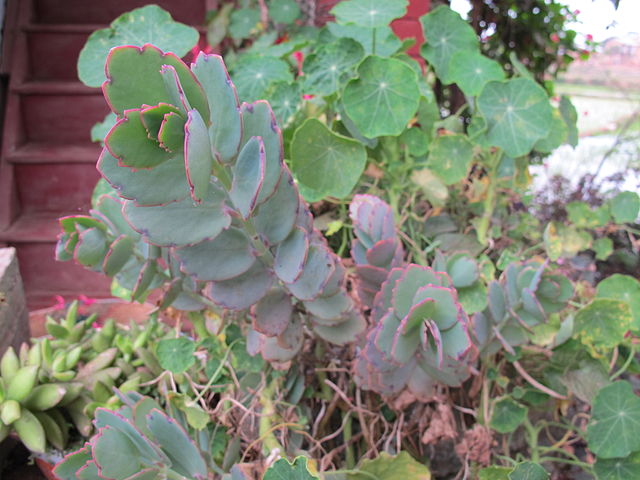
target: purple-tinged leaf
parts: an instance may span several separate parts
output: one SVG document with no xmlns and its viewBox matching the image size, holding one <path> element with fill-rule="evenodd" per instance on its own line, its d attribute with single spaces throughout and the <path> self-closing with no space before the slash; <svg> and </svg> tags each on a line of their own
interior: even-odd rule
<svg viewBox="0 0 640 480">
<path fill-rule="evenodd" d="M 333 255 L 335 269 L 328 279 L 326 284 L 324 287 L 320 296 L 323 297 L 328 297 L 336 294 L 343 288 L 345 281 L 346 270 L 342 262 L 334 255 Z"/>
<path fill-rule="evenodd" d="M 286 285 L 287 289 L 297 298 L 301 300 L 313 300 L 321 294 L 331 275 L 335 269 L 331 256 L 327 250 L 314 246 L 310 246 L 307 260 L 302 274 L 295 282 Z"/>
<path fill-rule="evenodd" d="M 356 267 L 356 272 L 359 278 L 363 283 L 365 287 L 373 291 L 377 291 L 386 279 L 388 274 L 388 270 L 370 265 L 360 265 Z"/>
<path fill-rule="evenodd" d="M 369 263 L 374 266 L 388 269 L 393 259 L 397 249 L 397 240 L 393 237 L 388 239 L 379 241 L 372 246 L 366 253 L 366 257 Z"/>
<path fill-rule="evenodd" d="M 180 110 L 182 114 L 186 116 L 187 114 L 192 108 L 188 98 L 186 96 L 175 68 L 171 65 L 163 65 L 160 70 L 161 75 L 171 104 L 175 106 Z"/>
<path fill-rule="evenodd" d="M 415 302 L 414 297 L 419 288 L 426 285 L 441 285 L 440 277 L 430 268 L 412 264 L 405 268 L 402 275 L 397 282 L 392 295 L 392 302 L 397 314 L 400 318 L 404 318 L 408 314 L 411 307 Z"/>
<path fill-rule="evenodd" d="M 256 216 L 253 219 L 255 227 L 259 234 L 271 245 L 275 245 L 283 241 L 292 231 L 298 210 L 300 208 L 299 195 L 290 174 L 287 170 L 278 186 L 276 193 L 264 203 L 258 207 Z M 266 185 L 263 182 L 263 190 Z"/>
<path fill-rule="evenodd" d="M 431 338 L 435 344 L 437 363 L 437 367 L 441 368 L 443 363 L 444 355 L 441 332 L 440 330 L 434 321 L 429 320 L 425 322 L 426 327 L 431 334 Z"/>
<path fill-rule="evenodd" d="M 159 307 L 162 310 L 167 308 L 173 304 L 183 290 L 182 279 L 178 277 L 173 279 L 167 286 L 163 295 L 160 302 Z"/>
<path fill-rule="evenodd" d="M 380 320 L 379 327 L 373 339 L 373 343 L 382 354 L 388 359 L 390 359 L 390 354 L 393 344 L 395 335 L 400 326 L 400 321 L 391 309 L 390 309 L 384 317 Z"/>
<path fill-rule="evenodd" d="M 113 236 L 125 235 L 135 241 L 139 240 L 140 236 L 127 222 L 122 213 L 123 201 L 114 196 L 108 195 L 101 195 L 97 201 L 95 210 L 89 210 L 92 215 L 96 212 L 100 213 L 105 218 L 108 220 L 108 229 Z"/>
<path fill-rule="evenodd" d="M 313 217 L 306 204 L 303 198 L 299 195 L 299 203 L 300 207 L 298 211 L 295 223 L 298 226 L 309 233 L 313 232 L 314 224 Z"/>
<path fill-rule="evenodd" d="M 173 246 L 194 245 L 208 239 L 214 239 L 223 230 L 229 227 L 231 219 L 224 207 L 221 193 L 212 187 L 205 200 L 199 205 L 194 205 L 190 197 L 181 201 L 158 207 L 143 207 L 137 206 L 131 201 L 126 201 L 123 209 L 125 216 L 134 229 L 140 233 L 149 243 L 160 246 Z"/>
<path fill-rule="evenodd" d="M 304 302 L 305 307 L 310 313 L 316 317 L 315 323 L 327 326 L 333 325 L 339 322 L 339 318 L 348 312 L 354 306 L 352 301 L 347 292 L 342 290 L 329 297 L 319 297 L 314 300 Z"/>
<path fill-rule="evenodd" d="M 208 296 L 216 303 L 226 308 L 233 310 L 243 310 L 248 308 L 258 302 L 270 289 L 274 281 L 273 274 L 257 259 L 249 270 L 237 277 L 223 281 L 211 283 L 207 291 Z"/>
<path fill-rule="evenodd" d="M 372 318 L 376 323 L 383 317 L 392 306 L 392 301 L 393 291 L 398 281 L 404 275 L 404 270 L 400 268 L 394 268 L 388 273 L 387 278 L 382 284 L 374 300 L 374 304 L 372 312 Z"/>
<path fill-rule="evenodd" d="M 99 430 L 99 433 L 92 438 L 92 454 L 100 475 L 106 478 L 126 478 L 136 473 L 142 469 L 138 450 L 135 446 L 124 433 L 111 426 L 105 426 Z"/>
<path fill-rule="evenodd" d="M 263 344 L 266 337 L 253 329 L 249 327 L 247 334 L 247 351 L 250 356 L 254 356 L 260 353 Z"/>
<path fill-rule="evenodd" d="M 357 239 L 353 239 L 351 246 L 351 256 L 354 261 L 356 265 L 364 265 L 368 264 L 368 260 L 366 255 L 367 251 L 360 241 Z"/>
<path fill-rule="evenodd" d="M 202 202 L 208 191 L 214 160 L 211 147 L 209 140 L 207 127 L 197 110 L 190 110 L 188 113 L 188 119 L 184 126 L 184 150 L 186 173 L 191 192 L 191 197 L 198 203 Z"/>
<path fill-rule="evenodd" d="M 502 288 L 499 283 L 495 281 L 491 281 L 489 285 L 488 300 L 489 310 L 492 316 L 496 322 L 501 322 L 506 313 L 505 296 Z"/>
<path fill-rule="evenodd" d="M 436 308 L 435 300 L 431 298 L 427 298 L 414 304 L 406 317 L 403 318 L 401 324 L 401 331 L 403 335 L 409 334 L 423 324 L 425 320 L 433 318 L 437 307 Z"/>
<path fill-rule="evenodd" d="M 423 369 L 418 366 L 412 370 L 412 372 L 407 382 L 408 389 L 420 400 L 424 402 L 427 402 L 432 400 L 434 396 L 436 383 L 433 378 L 426 373 Z"/>
<path fill-rule="evenodd" d="M 242 135 L 242 119 L 236 89 L 231 81 L 221 56 L 215 55 L 208 55 L 201 52 L 191 68 L 193 72 L 205 91 L 209 104 L 211 126 L 209 130 L 211 140 L 216 151 L 220 154 L 221 160 L 225 163 L 230 163 L 237 153 Z"/>
<path fill-rule="evenodd" d="M 472 346 L 472 344 L 467 329 L 463 323 L 456 323 L 453 327 L 445 331 L 442 331 L 442 337 L 444 353 L 449 356 L 455 359 L 460 359 Z"/>
<path fill-rule="evenodd" d="M 141 47 L 129 46 L 114 47 L 109 53 L 106 64 L 106 74 L 107 78 L 102 87 L 104 95 L 107 100 L 112 111 L 120 115 L 127 109 L 138 108 L 143 105 L 156 105 L 160 103 L 173 103 L 171 98 L 168 94 L 160 70 L 165 65 L 171 65 L 175 70 L 186 95 L 190 100 L 194 108 L 198 109 L 204 118 L 209 118 L 209 114 L 207 102 L 204 92 L 194 76 L 185 63 L 172 53 L 165 53 L 153 45 L 147 44 Z"/>
<path fill-rule="evenodd" d="M 184 164 L 183 156 L 177 156 L 152 169 L 139 170 L 135 171 L 127 167 L 118 166 L 118 160 L 105 148 L 99 158 L 97 168 L 110 185 L 116 190 L 121 197 L 134 201 L 139 205 L 163 205 L 182 200 L 190 195 Z"/>
<path fill-rule="evenodd" d="M 402 330 L 406 329 L 406 324 L 401 323 L 395 333 L 391 349 L 389 353 L 392 360 L 401 365 L 406 364 L 415 354 L 420 344 L 420 333 L 414 330 L 404 334 Z"/>
<path fill-rule="evenodd" d="M 76 473 L 79 469 L 87 463 L 91 458 L 88 447 L 86 446 L 64 456 L 63 460 L 55 466 L 53 471 L 57 478 L 61 480 L 77 480 Z"/>
<path fill-rule="evenodd" d="M 266 337 L 262 336 L 261 341 L 261 348 L 260 352 L 265 360 L 271 362 L 278 362 L 282 363 L 290 361 L 297 355 L 298 351 L 297 349 L 285 349 L 278 344 L 277 338 L 273 337 Z"/>
<path fill-rule="evenodd" d="M 147 416 L 147 424 L 157 441 L 159 445 L 171 461 L 171 469 L 183 476 L 197 480 L 205 480 L 207 477 L 207 467 L 198 449 L 181 426 L 176 421 L 159 410 L 155 409 Z"/>
<path fill-rule="evenodd" d="M 74 480 L 93 480 L 106 478 L 100 475 L 101 474 L 95 461 L 89 461 L 77 471 Z"/>
<path fill-rule="evenodd" d="M 290 295 L 279 289 L 274 289 L 266 295 L 256 304 L 252 307 L 253 325 L 254 329 L 264 335 L 271 337 L 279 335 L 284 332 L 291 321 L 291 317 L 293 312 L 293 308 Z"/>
<path fill-rule="evenodd" d="M 167 151 L 184 154 L 185 144 L 185 119 L 181 114 L 170 112 L 164 116 L 158 135 L 158 140 L 161 147 Z"/>
<path fill-rule="evenodd" d="M 291 283 L 298 279 L 302 273 L 304 265 L 306 261 L 309 247 L 309 237 L 307 232 L 301 228 L 295 227 L 291 232 L 286 239 L 279 244 L 276 253 L 274 263 L 274 271 L 280 280 L 286 283 Z"/>
<path fill-rule="evenodd" d="M 176 248 L 175 253 L 181 264 L 181 269 L 186 273 L 192 275 L 199 281 L 219 281 L 231 279 L 247 271 L 253 264 L 256 256 L 248 237 L 241 230 L 231 227 L 221 232 L 214 240 L 205 241 L 193 246 Z"/>
<path fill-rule="evenodd" d="M 106 225 L 91 216 L 79 215 L 74 216 L 65 216 L 58 219 L 60 225 L 64 232 L 69 233 L 78 233 L 83 229 L 91 228 L 96 228 L 105 232 L 107 229 Z M 83 228 L 78 230 L 78 225 Z"/>
<path fill-rule="evenodd" d="M 229 194 L 234 206 L 239 212 L 243 219 L 248 219 L 256 206 L 257 201 L 265 176 L 265 150 L 263 141 L 258 137 L 252 137 L 243 147 L 238 156 L 237 162 L 233 168 L 233 173 L 232 184 Z"/>
<path fill-rule="evenodd" d="M 536 323 L 540 323 L 546 321 L 546 315 L 544 310 L 541 304 L 536 297 L 534 293 L 533 294 L 529 288 L 524 288 L 521 293 L 521 296 L 524 309 L 529 315 L 531 315 Z M 531 324 L 535 326 L 535 323 Z"/>
<path fill-rule="evenodd" d="M 471 286 L 478 280 L 480 276 L 478 264 L 469 254 L 463 253 L 457 253 L 447 260 L 447 266 L 446 270 L 451 278 L 455 288 L 462 288 Z"/>
<path fill-rule="evenodd" d="M 281 334 L 277 336 L 277 342 L 280 347 L 285 349 L 298 351 L 302 345 L 304 333 L 302 322 L 299 315 L 294 315 L 289 321 L 285 330 Z"/>
<path fill-rule="evenodd" d="M 325 340 L 337 345 L 344 345 L 348 343 L 355 342 L 363 336 L 367 325 L 363 316 L 355 310 L 350 312 L 342 322 L 333 326 L 325 326 L 314 322 L 314 330 L 316 334 Z"/>
<path fill-rule="evenodd" d="M 158 478 L 162 478 L 163 473 L 160 469 L 156 468 L 147 468 L 127 478 L 126 480 L 157 480 Z"/>
<path fill-rule="evenodd" d="M 137 301 L 141 300 L 151 285 L 156 276 L 157 272 L 157 263 L 149 259 L 144 265 L 141 270 L 132 293 L 132 298 Z"/>
<path fill-rule="evenodd" d="M 91 267 L 102 263 L 108 247 L 104 233 L 99 228 L 89 228 L 79 233 L 77 246 L 76 247 L 74 256 L 76 261 L 84 266 Z"/>
<path fill-rule="evenodd" d="M 260 137 L 264 143 L 265 157 L 265 170 L 262 188 L 257 200 L 258 205 L 263 203 L 275 193 L 278 185 L 281 181 L 281 176 L 284 169 L 282 135 L 270 106 L 266 101 L 261 100 L 250 104 L 244 103 L 241 108 L 243 126 L 241 146 L 245 145 L 254 136 Z"/>
<path fill-rule="evenodd" d="M 161 103 L 157 105 L 144 107 L 142 108 L 140 117 L 143 125 L 147 132 L 148 137 L 153 140 L 158 141 L 159 132 L 166 114 L 171 113 L 179 113 L 179 109 L 172 105 L 165 103 Z"/>
<path fill-rule="evenodd" d="M 122 269 L 133 253 L 134 247 L 134 243 L 132 239 L 125 235 L 119 235 L 110 246 L 103 262 L 102 269 L 107 276 L 112 277 Z"/>
<path fill-rule="evenodd" d="M 428 285 L 418 289 L 414 297 L 413 305 L 428 299 L 434 301 L 433 309 L 429 318 L 435 322 L 439 329 L 446 330 L 452 327 L 457 321 L 462 312 L 461 307 L 457 300 L 455 290 L 443 287 L 432 285 Z"/>
</svg>

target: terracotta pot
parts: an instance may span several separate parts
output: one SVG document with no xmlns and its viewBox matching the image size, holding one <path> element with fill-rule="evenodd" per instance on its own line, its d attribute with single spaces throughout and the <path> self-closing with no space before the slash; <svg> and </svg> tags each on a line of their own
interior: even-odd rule
<svg viewBox="0 0 640 480">
<path fill-rule="evenodd" d="M 44 476 L 49 480 L 60 480 L 53 472 L 55 465 L 50 463 L 45 460 L 41 458 L 36 457 L 35 462 L 38 467 Z"/>
</svg>

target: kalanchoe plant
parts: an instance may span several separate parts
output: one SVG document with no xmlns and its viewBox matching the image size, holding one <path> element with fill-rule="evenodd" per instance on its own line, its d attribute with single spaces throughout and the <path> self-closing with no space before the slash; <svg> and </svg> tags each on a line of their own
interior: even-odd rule
<svg viewBox="0 0 640 480">
<path fill-rule="evenodd" d="M 185 307 L 183 299 L 193 301 L 185 308 L 200 309 L 213 304 L 232 310 L 251 309 L 254 320 L 250 347 L 270 360 L 283 362 L 292 358 L 302 345 L 303 322 L 298 310 L 307 310 L 316 334 L 337 344 L 352 341 L 366 324 L 345 289 L 345 270 L 320 233 L 313 228 L 312 217 L 283 161 L 282 137 L 269 105 L 262 101 L 240 105 L 220 56 L 200 54 L 190 69 L 181 60 L 150 45 L 139 47 L 120 47 L 112 49 L 106 65 L 107 80 L 103 86 L 104 95 L 119 120 L 109 132 L 97 167 L 115 191 L 101 198 L 91 216 L 62 218 L 63 231 L 58 244 L 58 258 L 67 259 L 73 255 L 78 262 L 111 275 L 134 276 L 133 298 L 143 298 L 155 285 L 167 287 L 162 306 Z M 146 80 L 139 82 L 131 78 L 133 72 Z"/>
<path fill-rule="evenodd" d="M 376 296 L 372 316 L 374 328 L 369 331 L 364 348 L 356 360 L 355 371 L 357 381 L 365 388 L 384 394 L 396 393 L 407 387 L 418 396 L 427 396 L 436 381 L 458 387 L 471 373 L 472 363 L 475 359 L 475 350 L 468 332 L 469 320 L 458 301 L 456 292 L 447 274 L 413 264 L 402 268 L 396 268 L 392 270 Z"/>
<path fill-rule="evenodd" d="M 510 264 L 500 277 L 499 281 L 493 281 L 489 284 L 488 307 L 482 312 L 476 313 L 473 318 L 473 331 L 482 355 L 489 355 L 503 348 L 510 353 L 514 353 L 513 347 L 520 345 L 528 341 L 532 328 L 546 321 L 548 315 L 562 310 L 573 295 L 573 286 L 565 276 L 548 272 L 546 263 L 534 261 Z"/>
<path fill-rule="evenodd" d="M 371 195 L 355 195 L 349 207 L 350 217 L 354 226 L 354 233 L 357 238 L 352 241 L 351 248 L 351 255 L 356 265 L 356 270 L 359 280 L 357 287 L 359 299 L 364 305 L 372 306 L 374 298 L 391 269 L 402 266 L 404 258 L 404 250 L 397 233 L 394 218 L 394 213 L 390 206 L 380 199 Z"/>
<path fill-rule="evenodd" d="M 150 398 L 133 393 L 121 398 L 127 403 L 116 412 L 105 409 L 97 409 L 95 419 L 96 433 L 84 447 L 68 455 L 55 469 L 56 475 L 62 480 L 74 480 L 78 478 L 119 480 L 138 478 L 188 478 L 196 480 L 208 479 L 208 466 L 204 455 L 197 445 L 177 420 L 167 415 L 157 403 Z"/>
</svg>

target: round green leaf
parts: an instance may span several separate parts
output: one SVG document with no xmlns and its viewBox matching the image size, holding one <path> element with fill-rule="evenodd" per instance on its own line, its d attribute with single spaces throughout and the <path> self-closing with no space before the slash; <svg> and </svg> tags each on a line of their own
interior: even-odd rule
<svg viewBox="0 0 640 480">
<path fill-rule="evenodd" d="M 620 193 L 613 198 L 610 203 L 611 211 L 614 219 L 618 224 L 635 222 L 640 211 L 640 196 L 634 192 L 627 191 Z"/>
<path fill-rule="evenodd" d="M 307 119 L 295 132 L 291 146 L 292 170 L 298 182 L 327 196 L 342 198 L 350 194 L 364 170 L 367 156 L 365 148 L 357 141 L 337 134 L 328 129 L 323 123 L 316 119 Z"/>
<path fill-rule="evenodd" d="M 428 160 L 428 167 L 437 175 L 441 178 L 446 185 L 451 185 L 465 179 L 473 157 L 473 146 L 464 135 L 456 134 L 454 135 L 443 135 L 436 138 L 431 145 Z"/>
<path fill-rule="evenodd" d="M 629 305 L 633 318 L 632 328 L 635 330 L 640 330 L 640 281 L 630 276 L 619 274 L 615 274 L 602 281 L 597 285 L 596 298 L 606 298 L 613 299 L 625 302 Z M 607 238 L 601 240 L 611 240 Z"/>
<path fill-rule="evenodd" d="M 575 107 L 567 96 L 563 95 L 560 102 L 559 109 L 561 115 L 567 127 L 567 143 L 574 147 L 578 146 L 579 134 L 577 126 L 577 112 Z"/>
<path fill-rule="evenodd" d="M 352 24 L 363 27 L 374 28 L 386 26 L 393 20 L 404 16 L 406 12 L 407 0 L 347 0 L 338 3 L 330 12 L 335 15 L 337 23 L 346 24 Z"/>
<path fill-rule="evenodd" d="M 588 305 L 579 310 L 576 315 L 574 321 L 574 332 L 581 340 L 584 344 L 599 348 L 609 349 L 615 347 L 623 341 L 625 335 L 632 326 L 633 320 L 629 304 L 623 301 L 606 298 L 597 298 Z"/>
<path fill-rule="evenodd" d="M 293 23 L 300 15 L 300 9 L 297 3 L 293 0 L 273 0 L 268 5 L 269 14 L 274 22 L 288 24 Z"/>
<path fill-rule="evenodd" d="M 364 49 L 359 43 L 350 38 L 341 38 L 334 42 L 322 45 L 312 54 L 305 59 L 303 66 L 304 75 L 303 80 L 303 87 L 306 94 L 326 96 L 330 95 L 338 90 L 343 82 L 352 76 L 353 70 L 357 64 L 364 56 Z"/>
<path fill-rule="evenodd" d="M 255 56 L 243 56 L 234 67 L 232 76 L 240 100 L 246 102 L 252 102 L 265 97 L 267 89 L 273 84 L 280 81 L 291 82 L 293 77 L 288 64 L 280 58 Z"/>
<path fill-rule="evenodd" d="M 598 480 L 626 480 L 640 478 L 640 451 L 625 458 L 618 458 L 606 459 L 598 458 L 594 466 L 594 471 Z"/>
<path fill-rule="evenodd" d="M 128 45 L 141 46 L 147 43 L 151 43 L 165 52 L 173 52 L 179 57 L 183 57 L 198 41 L 199 35 L 196 29 L 174 21 L 169 13 L 156 5 L 150 5 L 125 13 L 112 22 L 109 28 L 98 30 L 91 34 L 81 52 L 78 59 L 78 74 L 81 81 L 91 87 L 99 87 L 106 80 L 104 68 L 105 61 L 111 48 L 122 45 Z"/>
<path fill-rule="evenodd" d="M 195 345 L 193 341 L 185 337 L 161 340 L 158 344 L 156 350 L 156 355 L 162 368 L 176 374 L 185 372 L 189 367 L 195 363 Z"/>
<path fill-rule="evenodd" d="M 465 94 L 469 96 L 477 96 L 481 91 L 485 84 L 491 81 L 501 81 L 505 79 L 505 73 L 499 63 L 484 56 L 474 50 L 463 50 L 455 53 L 451 59 L 449 69 L 449 77 L 452 82 L 456 83 Z"/>
<path fill-rule="evenodd" d="M 286 128 L 292 121 L 295 115 L 300 109 L 302 97 L 300 86 L 298 83 L 293 83 L 279 82 L 273 86 L 275 87 L 269 97 L 269 101 L 275 115 L 278 123 L 282 128 Z"/>
<path fill-rule="evenodd" d="M 293 463 L 291 463 L 285 458 L 278 459 L 264 474 L 263 480 L 318 480 L 317 476 L 310 473 L 307 466 L 307 457 L 299 456 L 294 459 Z"/>
<path fill-rule="evenodd" d="M 609 237 L 605 237 L 595 240 L 592 245 L 592 248 L 596 254 L 596 259 L 603 261 L 607 259 L 613 252 L 613 242 Z M 634 325 L 640 326 L 640 320 L 634 321 Z"/>
<path fill-rule="evenodd" d="M 537 141 L 547 136 L 552 125 L 552 109 L 547 95 L 543 88 L 531 80 L 523 78 L 515 78 L 504 82 L 489 82 L 484 88 L 477 99 L 479 113 L 485 118 L 487 125 L 487 139 L 493 145 L 503 148 L 508 156 L 517 157 L 529 153 Z"/>
<path fill-rule="evenodd" d="M 256 9 L 246 8 L 238 9 L 232 12 L 230 16 L 229 35 L 235 39 L 241 39 L 249 37 L 249 36 L 260 20 L 260 11 Z"/>
<path fill-rule="evenodd" d="M 377 28 L 373 31 L 369 28 L 350 24 L 346 25 L 342 25 L 332 22 L 328 22 L 327 27 L 333 36 L 342 38 L 344 37 L 353 39 L 360 43 L 363 47 L 367 55 L 374 54 L 382 56 L 389 56 L 393 54 L 401 48 L 402 44 L 398 37 L 394 34 L 391 28 L 387 26 Z M 375 44 L 373 39 L 375 36 Z"/>
<path fill-rule="evenodd" d="M 587 429 L 587 439 L 589 447 L 600 459 L 626 457 L 631 453 L 640 450 L 640 436 L 638 432 L 640 428 L 640 398 L 634 394 L 631 384 L 625 381 L 619 381 L 601 389 L 594 399 L 592 411 L 592 420 Z"/>
<path fill-rule="evenodd" d="M 549 475 L 543 467 L 538 464 L 531 462 L 524 462 L 517 465 L 512 472 L 510 472 L 508 476 L 509 480 L 549 480 Z"/>
<path fill-rule="evenodd" d="M 537 151 L 543 153 L 550 153 L 557 148 L 566 142 L 568 134 L 568 128 L 558 109 L 553 109 L 552 114 L 551 127 L 546 137 L 542 138 L 535 143 L 534 148 Z"/>
<path fill-rule="evenodd" d="M 420 98 L 420 93 L 417 83 L 417 76 L 413 69 L 400 60 L 369 56 L 358 67 L 358 78 L 350 81 L 344 90 L 343 99 L 344 108 L 347 114 L 364 136 L 371 138 L 385 135 L 396 136 L 401 134 L 417 110 Z"/>
<path fill-rule="evenodd" d="M 385 452 L 383 452 L 373 460 L 364 459 L 356 472 L 346 474 L 348 480 L 366 480 L 374 478 L 380 480 L 403 480 L 407 479 L 416 480 L 429 480 L 432 478 L 429 470 L 426 466 L 412 458 L 408 453 L 403 451 L 394 457 Z"/>
<path fill-rule="evenodd" d="M 516 430 L 519 425 L 524 421 L 529 410 L 524 406 L 516 402 L 509 397 L 503 397 L 495 403 L 492 418 L 491 416 L 490 427 L 500 433 L 510 433 Z"/>
<path fill-rule="evenodd" d="M 457 53 L 463 51 L 477 52 L 479 48 L 479 43 L 476 34 L 470 25 L 457 13 L 443 5 L 421 17 L 421 21 L 426 40 L 426 43 L 422 46 L 421 53 L 428 62 L 433 66 L 438 77 L 445 85 L 453 82 L 450 75 L 449 70 L 453 56 Z"/>
</svg>

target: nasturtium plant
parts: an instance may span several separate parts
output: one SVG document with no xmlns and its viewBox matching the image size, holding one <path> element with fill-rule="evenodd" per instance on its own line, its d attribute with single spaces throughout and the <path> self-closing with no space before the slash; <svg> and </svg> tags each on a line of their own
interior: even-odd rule
<svg viewBox="0 0 640 480">
<path fill-rule="evenodd" d="M 372 28 L 383 27 L 388 26 L 392 20 L 402 17 L 406 12 L 407 0 L 346 0 L 338 3 L 330 12 L 335 15 L 337 23 L 346 24 L 353 24 L 361 27 Z"/>
<path fill-rule="evenodd" d="M 173 53 L 180 57 L 186 55 L 193 46 L 197 44 L 199 37 L 198 31 L 191 27 L 174 21 L 169 13 L 156 5 L 148 5 L 123 14 L 112 22 L 109 28 L 98 30 L 92 33 L 80 53 L 78 61 L 78 74 L 81 81 L 91 87 L 99 87 L 106 79 L 104 72 L 104 63 L 111 48 L 123 45 L 132 45 L 141 46 L 147 43 L 152 43 L 162 50 Z"/>
<path fill-rule="evenodd" d="M 640 281 L 628 275 L 615 274 L 598 283 L 596 290 L 596 298 L 608 298 L 622 301 L 628 304 L 633 318 L 632 328 L 636 330 L 640 329 Z"/>
</svg>

